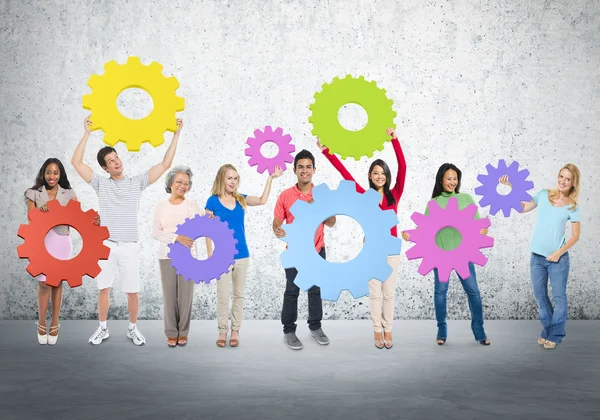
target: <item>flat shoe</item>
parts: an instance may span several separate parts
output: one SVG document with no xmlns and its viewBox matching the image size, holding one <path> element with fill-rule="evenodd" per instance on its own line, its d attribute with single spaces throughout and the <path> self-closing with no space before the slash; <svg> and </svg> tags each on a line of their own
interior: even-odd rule
<svg viewBox="0 0 600 420">
<path fill-rule="evenodd" d="M 538 338 L 537 343 L 540 345 L 544 345 L 546 341 L 546 340 L 542 338 Z"/>
<path fill-rule="evenodd" d="M 554 349 L 557 345 L 558 344 L 547 340 L 546 340 L 544 344 L 544 348 L 547 349 Z"/>
</svg>

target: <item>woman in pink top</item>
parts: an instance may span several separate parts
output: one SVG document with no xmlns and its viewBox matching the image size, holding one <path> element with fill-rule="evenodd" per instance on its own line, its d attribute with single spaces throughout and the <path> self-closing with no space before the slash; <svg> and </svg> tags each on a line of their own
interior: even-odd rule
<svg viewBox="0 0 600 420">
<path fill-rule="evenodd" d="M 369 301 L 374 332 L 375 346 L 381 350 L 384 346 L 388 349 L 392 347 L 392 327 L 394 315 L 394 297 L 400 259 L 400 255 L 388 256 L 388 262 L 393 270 L 389 278 L 382 282 L 373 278 L 369 283 Z M 376 159 L 371 163 L 368 174 L 369 187 L 380 193 L 382 197 L 379 208 L 386 210 L 392 209 L 396 214 L 399 202 L 404 190 L 406 171 L 406 161 L 398 139 L 393 128 L 388 128 L 386 133 L 392 137 L 391 142 L 397 158 L 398 170 L 394 187 L 390 189 L 391 177 L 391 172 L 387 164 L 381 159 Z M 324 155 L 340 173 L 344 179 L 356 182 L 353 177 L 343 165 L 341 161 L 317 140 L 317 145 L 322 151 Z M 356 183 L 356 192 L 365 193 L 365 189 Z M 395 225 L 391 230 L 392 235 L 397 236 L 397 229 Z"/>
<path fill-rule="evenodd" d="M 163 296 L 165 334 L 167 338 L 167 345 L 172 348 L 178 346 L 186 346 L 190 325 L 194 287 L 194 282 L 186 280 L 182 275 L 177 275 L 176 269 L 171 266 L 171 261 L 168 257 L 168 245 L 178 242 L 190 249 L 193 256 L 197 257 L 194 242 L 191 238 L 175 234 L 178 224 L 184 223 L 185 219 L 204 213 L 196 201 L 185 197 L 186 193 L 191 189 L 193 172 L 188 167 L 178 166 L 169 171 L 165 180 L 165 188 L 170 197 L 157 203 L 155 207 L 152 234 L 153 238 L 160 242 L 158 254 Z"/>
<path fill-rule="evenodd" d="M 76 196 L 70 185 L 65 169 L 61 161 L 55 158 L 49 158 L 44 162 L 37 175 L 34 185 L 25 192 L 28 213 L 37 207 L 43 212 L 48 212 L 47 201 L 58 200 L 61 205 L 66 206 L 70 200 L 75 200 Z M 59 327 L 58 321 L 62 299 L 62 281 L 56 288 L 45 285 L 46 277 L 42 274 L 37 277 L 38 283 L 38 311 L 37 334 L 39 344 L 56 345 Z M 71 258 L 72 246 L 69 226 L 61 225 L 50 230 L 45 238 L 45 244 L 49 253 L 57 259 L 66 260 Z M 52 319 L 49 331 L 46 325 L 46 318 L 49 301 L 51 301 L 52 309 Z"/>
</svg>

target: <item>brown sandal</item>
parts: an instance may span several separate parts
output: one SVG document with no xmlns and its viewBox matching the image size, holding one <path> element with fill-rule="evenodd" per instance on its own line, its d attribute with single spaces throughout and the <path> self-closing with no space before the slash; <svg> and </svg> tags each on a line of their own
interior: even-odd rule
<svg viewBox="0 0 600 420">
<path fill-rule="evenodd" d="M 389 340 L 385 339 L 385 332 L 384 334 L 384 344 L 386 349 L 390 349 L 394 346 L 393 345 L 391 337 Z M 391 333 L 388 334 L 391 336 Z"/>
<path fill-rule="evenodd" d="M 187 336 L 182 336 L 177 339 L 177 345 L 184 347 L 187 343 Z"/>
<path fill-rule="evenodd" d="M 229 342 L 230 347 L 237 347 L 239 344 L 239 339 L 237 339 L 231 338 Z M 239 335 L 239 332 L 238 333 Z"/>
<path fill-rule="evenodd" d="M 177 346 L 177 338 L 173 338 L 169 337 L 167 340 L 167 345 L 171 348 L 173 348 Z"/>
<path fill-rule="evenodd" d="M 226 343 L 226 339 L 224 339 L 218 338 L 216 341 L 216 345 L 219 347 L 225 347 Z M 226 335 L 225 336 L 226 338 Z"/>
</svg>

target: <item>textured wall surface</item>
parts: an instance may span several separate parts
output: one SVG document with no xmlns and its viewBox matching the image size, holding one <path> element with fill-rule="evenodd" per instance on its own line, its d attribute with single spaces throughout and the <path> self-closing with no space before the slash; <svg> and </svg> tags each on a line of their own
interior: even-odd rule
<svg viewBox="0 0 600 420">
<path fill-rule="evenodd" d="M 84 209 L 98 207 L 97 197 L 70 166 L 71 156 L 83 133 L 81 96 L 90 92 L 86 82 L 92 73 L 103 74 L 103 64 L 113 59 L 123 64 L 129 55 L 138 55 L 146 65 L 155 60 L 164 65 L 164 75 L 176 75 L 181 85 L 177 93 L 186 99 L 185 124 L 174 164 L 187 164 L 196 172 L 191 197 L 204 204 L 219 165 L 229 162 L 240 168 L 242 192 L 260 196 L 266 177 L 249 168 L 242 148 L 256 127 L 281 126 L 293 135 L 297 150 L 307 148 L 317 155 L 315 182 L 335 187 L 341 178 L 318 153 L 307 118 L 314 93 L 335 76 L 362 75 L 386 89 L 398 114 L 396 121 L 408 164 L 406 188 L 399 210 L 400 227 L 412 228 L 411 212 L 422 211 L 431 191 L 438 166 L 450 160 L 464 170 L 463 190 L 472 194 L 487 163 L 515 159 L 530 170 L 536 189 L 554 186 L 559 168 L 568 161 L 578 164 L 583 174 L 581 198 L 582 237 L 571 253 L 572 266 L 568 291 L 571 318 L 600 319 L 600 287 L 597 264 L 600 229 L 592 193 L 600 181 L 598 159 L 600 147 L 600 7 L 596 0 L 517 2 L 499 0 L 409 1 L 345 0 L 320 2 L 306 1 L 134 1 L 72 2 L 3 1 L 0 10 L 1 45 L 0 128 L 2 135 L 1 232 L 0 319 L 36 318 L 36 284 L 25 270 L 27 262 L 16 257 L 18 225 L 27 221 L 21 194 L 31 185 L 42 162 L 50 156 L 61 158 Z M 529 240 L 536 215 L 493 216 L 490 232 L 497 245 L 483 252 L 491 259 L 478 273 L 486 319 L 538 318 L 529 280 Z M 251 319 L 278 319 L 286 280 L 278 256 L 285 246 L 271 234 L 272 211 L 277 195 L 295 181 L 290 170 L 275 181 L 268 205 L 247 211 L 247 232 L 252 258 L 247 280 L 246 318 Z M 144 192 L 140 212 L 143 291 L 141 295 L 141 318 L 162 319 L 162 303 L 157 258 L 157 243 L 150 235 L 152 208 L 165 195 L 162 179 Z M 433 279 L 417 274 L 419 261 L 407 261 L 403 253 L 397 289 L 396 317 L 400 319 L 433 318 Z M 334 229 L 326 230 L 327 251 L 332 260 L 343 261 L 358 254 L 362 237 L 357 222 L 342 216 Z M 85 279 L 83 287 L 64 291 L 63 318 L 93 319 L 97 316 L 95 280 Z M 173 134 L 165 133 L 166 143 L 155 149 L 145 144 L 140 153 L 127 153 L 122 143 L 118 147 L 128 174 L 135 174 L 160 161 Z M 345 292 L 338 302 L 325 304 L 326 319 L 369 318 L 368 298 L 355 300 Z M 196 286 L 193 317 L 197 319 L 215 319 L 215 284 Z M 453 274 L 449 297 L 449 318 L 468 318 L 468 307 L 463 290 Z M 132 93 L 119 102 L 130 115 L 140 118 L 152 108 L 142 95 Z M 116 285 L 109 317 L 126 319 L 126 297 Z M 103 144 L 101 131 L 92 133 L 84 159 L 96 170 L 95 154 Z M 365 185 L 369 158 L 345 161 L 351 172 Z M 342 124 L 360 127 L 359 113 L 342 114 Z M 396 171 L 393 151 L 389 142 L 380 156 Z M 301 294 L 299 317 L 306 318 L 306 294 Z"/>
</svg>

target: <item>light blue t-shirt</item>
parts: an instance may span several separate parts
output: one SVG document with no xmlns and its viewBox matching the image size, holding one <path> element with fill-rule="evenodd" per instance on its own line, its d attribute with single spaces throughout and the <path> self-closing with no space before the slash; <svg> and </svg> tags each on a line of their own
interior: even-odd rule
<svg viewBox="0 0 600 420">
<path fill-rule="evenodd" d="M 531 240 L 531 252 L 542 256 L 547 257 L 562 247 L 566 241 L 565 237 L 566 221 L 580 222 L 580 216 L 579 207 L 575 210 L 570 210 L 571 204 L 560 207 L 553 206 L 548 197 L 549 190 L 545 189 L 538 192 L 533 198 L 537 205 L 537 216 Z"/>
<path fill-rule="evenodd" d="M 213 195 L 209 197 L 205 206 L 205 209 L 210 210 L 214 215 L 219 217 L 221 221 L 227 222 L 230 229 L 234 230 L 234 238 L 238 240 L 236 247 L 238 251 L 234 258 L 236 259 L 240 259 L 249 257 L 249 252 L 246 241 L 245 232 L 245 226 L 244 222 L 245 212 L 241 205 L 236 200 L 236 207 L 232 210 L 228 209 L 227 207 L 223 206 L 218 197 Z M 241 195 L 245 198 L 248 196 L 243 194 Z"/>
</svg>

